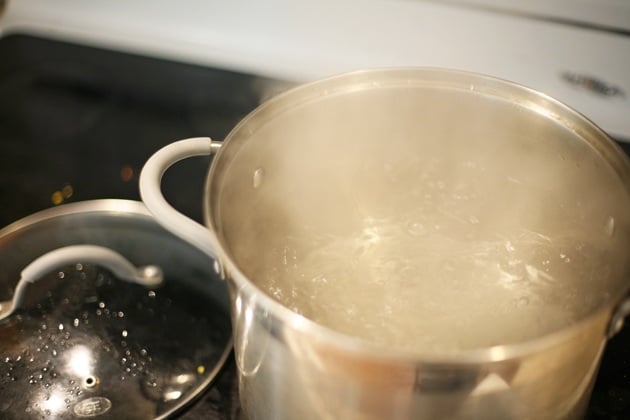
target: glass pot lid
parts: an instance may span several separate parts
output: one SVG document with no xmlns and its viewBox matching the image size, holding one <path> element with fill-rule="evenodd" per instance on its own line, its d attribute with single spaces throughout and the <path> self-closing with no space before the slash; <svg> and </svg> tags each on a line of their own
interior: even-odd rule
<svg viewBox="0 0 630 420">
<path fill-rule="evenodd" d="M 212 382 L 231 350 L 231 335 L 227 286 L 214 271 L 213 263 L 207 256 L 163 230 L 148 214 L 141 203 L 122 200 L 99 200 L 67 205 L 37 213 L 0 230 L 0 315 L 21 294 L 21 300 L 0 322 L 0 418 L 113 418 L 138 419 L 161 418 L 171 415 L 198 395 Z M 130 280 L 114 267 L 82 255 L 64 259 L 61 266 L 44 271 L 31 282 L 18 281 L 27 270 L 21 271 L 39 257 L 57 249 L 79 244 L 87 244 L 108 250 L 129 262 L 130 267 L 150 266 L 148 275 L 163 274 L 162 282 Z"/>
</svg>

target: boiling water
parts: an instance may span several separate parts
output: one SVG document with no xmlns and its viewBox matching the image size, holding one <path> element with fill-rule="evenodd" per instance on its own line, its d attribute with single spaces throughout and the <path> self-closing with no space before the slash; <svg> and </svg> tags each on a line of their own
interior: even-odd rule
<svg viewBox="0 0 630 420">
<path fill-rule="evenodd" d="M 249 275 L 264 290 L 284 305 L 312 320 L 341 332 L 379 344 L 406 350 L 441 354 L 461 350 L 523 341 L 564 327 L 583 317 L 609 297 L 610 281 L 617 269 L 609 264 L 614 247 L 615 219 L 603 192 L 596 204 L 581 201 L 582 187 L 549 185 L 541 175 L 512 171 L 509 176 L 481 170 L 468 160 L 461 163 L 471 176 L 443 177 L 445 164 L 419 165 L 422 171 L 401 177 L 412 181 L 391 180 L 391 168 L 386 165 L 378 172 L 371 168 L 362 174 L 358 183 L 369 181 L 371 192 L 367 195 L 349 180 L 328 183 L 328 199 L 320 202 L 319 208 L 301 196 L 292 201 L 290 193 L 283 197 L 288 213 L 302 216 L 283 235 L 273 237 L 274 224 L 261 230 L 274 245 L 257 253 L 255 268 Z M 319 222 L 317 211 L 337 222 Z M 332 205 L 337 214 L 327 212 L 326 205 Z"/>
<path fill-rule="evenodd" d="M 608 161 L 564 127 L 524 109 L 456 91 L 439 90 L 439 95 L 404 87 L 394 92 L 372 91 L 334 97 L 323 106 L 318 102 L 301 106 L 275 117 L 274 123 L 255 127 L 222 178 L 218 178 L 220 196 L 212 198 L 220 233 L 240 270 L 257 286 L 284 305 L 325 326 L 378 344 L 418 352 L 441 353 L 524 341 L 565 327 L 588 315 L 627 287 L 621 283 L 628 273 L 627 255 L 630 208 L 627 191 Z"/>
<path fill-rule="evenodd" d="M 585 243 L 571 249 L 561 244 L 562 238 L 550 238 L 532 231 L 521 231 L 512 236 L 494 240 L 470 241 L 454 239 L 439 232 L 438 226 L 422 227 L 418 224 L 367 218 L 362 231 L 346 236 L 313 236 L 311 250 L 304 253 L 304 238 L 287 237 L 286 246 L 272 250 L 278 264 L 264 276 L 262 287 L 286 306 L 317 322 L 342 332 L 382 344 L 411 350 L 444 351 L 515 342 L 556 329 L 571 322 L 588 303 L 589 296 L 579 296 L 580 281 L 557 281 L 569 268 L 586 276 L 594 275 L 585 255 L 588 251 Z M 584 307 L 576 307 L 577 299 L 582 299 Z"/>
</svg>

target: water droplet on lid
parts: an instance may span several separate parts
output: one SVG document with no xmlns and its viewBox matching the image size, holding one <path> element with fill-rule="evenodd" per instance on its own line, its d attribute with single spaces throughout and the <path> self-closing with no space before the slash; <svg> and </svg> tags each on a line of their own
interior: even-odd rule
<svg viewBox="0 0 630 420">
<path fill-rule="evenodd" d="M 65 273 L 63 272 L 59 272 L 58 275 L 59 278 L 62 279 L 65 277 Z"/>
<path fill-rule="evenodd" d="M 154 298 L 156 296 L 156 292 L 152 290 L 151 289 L 148 293 L 148 297 Z"/>
<path fill-rule="evenodd" d="M 73 321 L 73 325 L 74 327 L 78 327 L 79 325 L 79 320 L 80 319 L 76 318 Z"/>
<path fill-rule="evenodd" d="M 259 168 L 254 171 L 253 176 L 253 187 L 257 189 L 261 186 L 264 180 L 264 178 L 265 172 L 263 168 Z"/>
<path fill-rule="evenodd" d="M 122 334 L 121 332 L 122 337 L 127 337 L 128 335 L 128 331 L 126 330 L 122 330 Z"/>
<path fill-rule="evenodd" d="M 61 332 L 64 328 L 64 326 L 61 322 L 58 326 L 58 328 Z"/>
</svg>

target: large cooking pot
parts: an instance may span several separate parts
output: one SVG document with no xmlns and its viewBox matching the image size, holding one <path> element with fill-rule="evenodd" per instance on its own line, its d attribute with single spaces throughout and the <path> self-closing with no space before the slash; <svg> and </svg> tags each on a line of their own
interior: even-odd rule
<svg viewBox="0 0 630 420">
<path fill-rule="evenodd" d="M 629 310 L 630 164 L 618 147 L 594 124 L 556 100 L 513 83 L 475 74 L 437 69 L 386 69 L 351 73 L 296 88 L 263 104 L 237 125 L 222 144 L 206 138 L 187 139 L 165 147 L 148 161 L 139 180 L 143 201 L 161 223 L 214 258 L 229 287 L 241 402 L 249 419 L 515 418 L 575 418 L 583 416 L 606 340 L 620 329 Z M 159 190 L 160 176 L 171 164 L 187 156 L 215 154 L 205 186 L 205 229 L 180 215 L 166 203 Z"/>
</svg>

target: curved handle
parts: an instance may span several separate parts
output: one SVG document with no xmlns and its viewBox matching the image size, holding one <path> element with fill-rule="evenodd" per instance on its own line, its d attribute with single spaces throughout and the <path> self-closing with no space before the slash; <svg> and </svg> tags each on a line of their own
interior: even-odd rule
<svg viewBox="0 0 630 420">
<path fill-rule="evenodd" d="M 161 225 L 171 232 L 190 243 L 214 259 L 216 259 L 216 251 L 208 231 L 206 228 L 175 210 L 165 199 L 161 191 L 161 180 L 163 175 L 168 168 L 179 161 L 190 157 L 211 155 L 220 148 L 221 143 L 215 142 L 204 136 L 203 138 L 192 138 L 178 141 L 164 147 L 151 156 L 142 169 L 139 181 L 140 196 L 147 208 Z"/>
<path fill-rule="evenodd" d="M 160 267 L 152 265 L 137 268 L 120 254 L 108 248 L 94 245 L 71 245 L 53 250 L 37 258 L 22 270 L 20 279 L 16 286 L 12 300 L 0 302 L 0 321 L 13 313 L 22 303 L 27 285 L 34 283 L 50 272 L 60 267 L 75 263 L 79 261 L 99 265 L 108 269 L 118 278 L 149 287 L 159 286 L 163 280 L 163 274 Z"/>
</svg>

